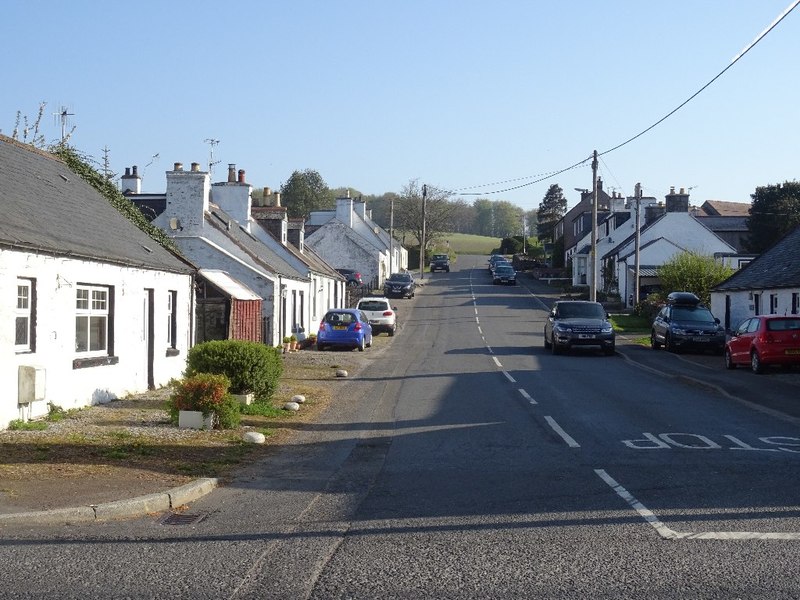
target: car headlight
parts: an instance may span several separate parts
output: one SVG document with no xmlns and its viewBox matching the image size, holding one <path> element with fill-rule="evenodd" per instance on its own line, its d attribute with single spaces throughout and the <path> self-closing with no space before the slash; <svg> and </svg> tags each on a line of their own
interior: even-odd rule
<svg viewBox="0 0 800 600">
<path fill-rule="evenodd" d="M 613 331 L 613 326 L 610 324 L 606 324 L 602 326 L 601 331 L 601 332 L 606 334 L 614 332 Z"/>
<path fill-rule="evenodd" d="M 572 328 L 568 326 L 557 324 L 554 326 L 554 330 L 561 333 L 570 333 L 572 332 Z"/>
</svg>

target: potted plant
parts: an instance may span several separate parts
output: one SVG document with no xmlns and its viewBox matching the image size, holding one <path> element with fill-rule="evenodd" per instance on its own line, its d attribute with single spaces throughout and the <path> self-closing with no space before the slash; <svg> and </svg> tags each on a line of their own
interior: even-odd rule
<svg viewBox="0 0 800 600">
<path fill-rule="evenodd" d="M 219 422 L 217 413 L 223 410 L 223 406 L 233 400 L 228 392 L 230 381 L 227 376 L 220 374 L 199 373 L 180 380 L 172 382 L 173 392 L 170 397 L 169 404 L 171 418 L 181 428 L 206 429 L 216 428 Z"/>
<path fill-rule="evenodd" d="M 297 349 L 297 345 L 298 341 L 296 335 L 293 334 L 289 337 L 290 341 L 290 351 L 296 351 Z"/>
<path fill-rule="evenodd" d="M 291 337 L 286 335 L 283 339 L 283 352 L 286 353 L 290 350 Z"/>
</svg>

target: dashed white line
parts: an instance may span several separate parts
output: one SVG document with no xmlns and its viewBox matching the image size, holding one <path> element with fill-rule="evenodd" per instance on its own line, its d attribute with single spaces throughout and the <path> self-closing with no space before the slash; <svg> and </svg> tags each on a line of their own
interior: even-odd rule
<svg viewBox="0 0 800 600">
<path fill-rule="evenodd" d="M 554 431 L 566 442 L 569 447 L 574 448 L 579 448 L 580 446 L 572 437 L 563 430 L 553 418 L 549 416 L 544 416 L 545 419 Z"/>
<path fill-rule="evenodd" d="M 526 390 L 522 389 L 518 389 L 519 393 L 531 404 L 533 405 L 537 404 L 536 400 L 535 400 L 528 394 Z"/>
<path fill-rule="evenodd" d="M 498 368 L 502 369 L 503 368 L 502 365 L 499 360 L 496 356 L 493 356 L 492 358 Z"/>
<path fill-rule="evenodd" d="M 516 381 L 507 371 L 503 370 L 502 372 L 508 380 L 512 383 L 516 383 Z"/>
<path fill-rule="evenodd" d="M 691 532 L 677 532 L 666 526 L 653 512 L 648 509 L 604 470 L 595 468 L 595 473 L 605 482 L 650 525 L 657 531 L 662 538 L 673 540 L 699 539 L 720 540 L 769 540 L 773 539 L 790 540 L 800 540 L 800 533 L 784 532 L 734 532 L 724 531 L 695 533 Z"/>
</svg>

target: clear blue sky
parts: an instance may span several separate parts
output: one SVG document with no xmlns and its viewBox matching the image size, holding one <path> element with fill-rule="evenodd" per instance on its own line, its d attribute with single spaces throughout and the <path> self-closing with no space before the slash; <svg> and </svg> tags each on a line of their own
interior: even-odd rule
<svg viewBox="0 0 800 600">
<path fill-rule="evenodd" d="M 580 198 L 573 188 L 591 188 L 591 167 L 587 165 L 526 186 L 510 190 L 619 144 L 655 123 L 706 84 L 791 4 L 790 0 L 555 1 L 545 0 L 291 0 L 162 2 L 147 0 L 128 2 L 11 0 L 3 6 L 0 131 L 11 136 L 17 111 L 34 118 L 41 100 L 48 103 L 42 129 L 50 142 L 58 139 L 61 128 L 52 114 L 67 106 L 76 129 L 70 141 L 78 149 L 101 161 L 104 147 L 110 148 L 111 169 L 121 175 L 126 166 L 138 165 L 146 192 L 160 192 L 173 163 L 209 162 L 210 139 L 215 139 L 213 182 L 225 179 L 228 162 L 246 170 L 248 183 L 277 189 L 296 170 L 315 169 L 330 187 L 350 186 L 365 194 L 399 192 L 410 179 L 463 193 L 469 203 L 477 197 L 509 201 L 528 210 L 537 208 L 551 183 L 560 184 L 572 206 Z M 710 199 L 747 202 L 757 186 L 797 179 L 800 168 L 800 8 L 796 9 L 730 70 L 668 120 L 626 146 L 600 157 L 600 173 L 606 190 L 631 195 L 638 180 L 645 194 L 663 198 L 671 186 L 690 188 L 693 204 Z"/>
</svg>

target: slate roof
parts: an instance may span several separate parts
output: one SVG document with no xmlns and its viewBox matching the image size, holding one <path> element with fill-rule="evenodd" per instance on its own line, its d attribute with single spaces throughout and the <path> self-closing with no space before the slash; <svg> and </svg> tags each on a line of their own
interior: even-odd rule
<svg viewBox="0 0 800 600">
<path fill-rule="evenodd" d="M 708 200 L 700 207 L 708 216 L 741 216 L 748 217 L 751 204 L 747 203 L 734 202 L 715 200 Z"/>
<path fill-rule="evenodd" d="M 711 291 L 726 291 L 764 289 L 793 288 L 800 287 L 800 227 L 797 227 L 759 256 L 716 287 Z"/>
<path fill-rule="evenodd" d="M 0 204 L 2 211 L 0 222 L 0 246 L 23 252 L 33 252 L 178 273 L 192 273 L 195 269 L 186 262 L 162 246 L 124 216 L 104 197 L 53 155 L 0 135 Z"/>
</svg>

